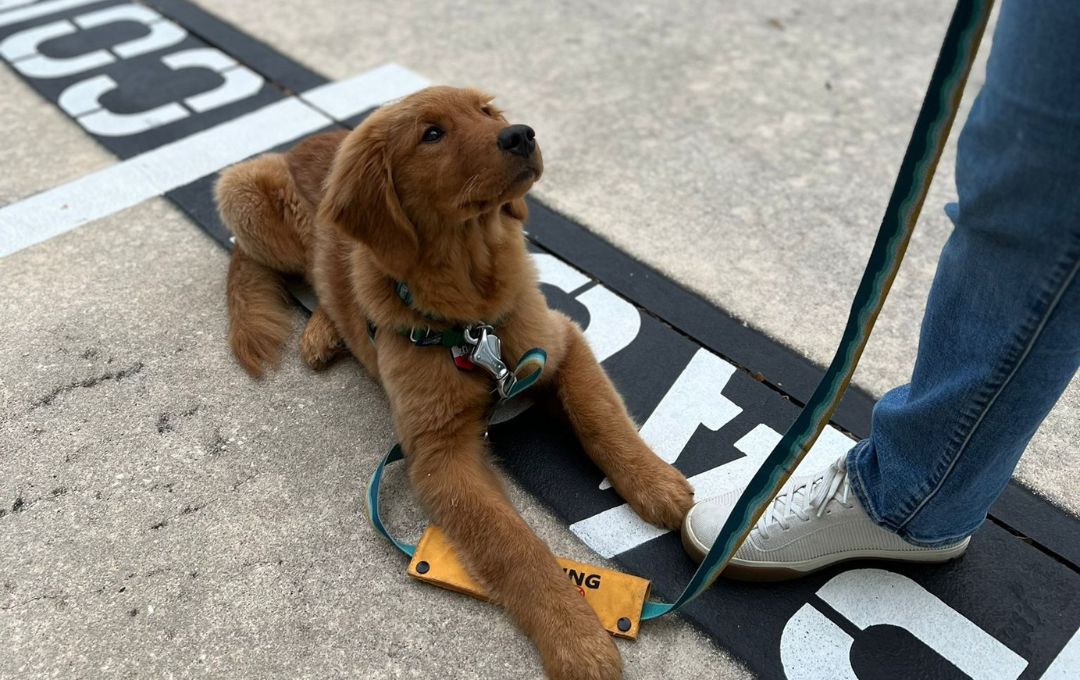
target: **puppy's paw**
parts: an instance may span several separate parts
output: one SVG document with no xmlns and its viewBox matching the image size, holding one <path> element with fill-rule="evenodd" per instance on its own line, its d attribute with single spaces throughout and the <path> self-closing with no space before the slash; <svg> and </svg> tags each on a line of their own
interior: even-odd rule
<svg viewBox="0 0 1080 680">
<path fill-rule="evenodd" d="M 344 346 L 340 344 L 329 346 L 323 343 L 316 343 L 309 340 L 306 333 L 301 339 L 300 350 L 301 356 L 305 363 L 311 368 L 315 370 L 320 370 L 324 368 L 328 365 L 344 351 Z"/>
<path fill-rule="evenodd" d="M 620 655 L 610 634 L 602 628 L 590 610 L 588 616 L 582 618 L 581 625 L 571 625 L 560 631 L 559 636 L 548 649 L 541 649 L 546 674 L 553 680 L 617 680 L 622 678 L 622 664 Z"/>
<path fill-rule="evenodd" d="M 693 488 L 682 474 L 672 466 L 656 458 L 655 464 L 650 465 L 647 470 L 620 480 L 613 480 L 613 485 L 618 493 L 624 498 L 641 518 L 652 524 L 669 529 L 678 529 L 694 503 L 694 495 Z"/>
<path fill-rule="evenodd" d="M 300 349 L 301 357 L 310 368 L 317 370 L 322 369 L 338 356 L 345 351 L 344 344 L 330 320 L 320 308 L 316 310 L 305 327 L 300 339 Z"/>
</svg>

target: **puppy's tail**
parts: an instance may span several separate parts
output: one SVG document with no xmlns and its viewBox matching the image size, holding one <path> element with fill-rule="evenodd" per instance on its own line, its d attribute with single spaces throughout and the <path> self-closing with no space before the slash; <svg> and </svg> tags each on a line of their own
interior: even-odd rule
<svg viewBox="0 0 1080 680">
<path fill-rule="evenodd" d="M 248 256 L 238 244 L 232 251 L 227 280 L 227 291 L 229 326 L 229 341 L 236 357 L 245 370 L 255 378 L 261 378 L 265 366 L 277 366 L 280 361 L 283 347 L 292 330 L 288 295 L 279 273 Z"/>
</svg>

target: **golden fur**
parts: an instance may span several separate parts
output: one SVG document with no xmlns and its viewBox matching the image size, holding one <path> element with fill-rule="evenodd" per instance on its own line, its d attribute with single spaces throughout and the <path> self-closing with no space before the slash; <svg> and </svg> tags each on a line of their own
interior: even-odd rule
<svg viewBox="0 0 1080 680">
<path fill-rule="evenodd" d="M 445 349 L 416 347 L 393 329 L 438 326 L 403 304 L 394 292 L 393 281 L 407 281 L 418 309 L 458 324 L 498 320 L 504 356 L 510 366 L 530 347 L 544 347 L 549 357 L 540 386 L 558 399 L 588 455 L 641 517 L 655 524 L 676 529 L 692 504 L 692 490 L 680 473 L 653 454 L 641 439 L 616 390 L 592 354 L 578 325 L 547 307 L 523 239 L 524 195 L 543 171 L 539 148 L 527 155 L 508 153 L 495 144 L 507 121 L 483 93 L 436 86 L 376 111 L 358 129 L 313 136 L 284 154 L 268 154 L 225 171 L 216 189 L 220 213 L 236 237 L 228 277 L 229 339 L 239 363 L 255 376 L 278 361 L 291 324 L 281 274 L 302 275 L 315 289 L 320 305 L 304 328 L 300 348 L 307 364 L 320 368 L 345 346 L 386 389 L 414 491 L 436 524 L 442 528 L 468 568 L 536 644 L 549 677 L 560 679 L 607 679 L 621 677 L 621 661 L 611 638 L 559 567 L 551 553 L 514 510 L 488 460 L 484 431 L 493 382 L 479 371 L 458 371 Z M 433 124 L 446 132 L 438 141 L 422 141 Z M 367 318 L 381 328 L 373 345 L 368 339 Z"/>
</svg>

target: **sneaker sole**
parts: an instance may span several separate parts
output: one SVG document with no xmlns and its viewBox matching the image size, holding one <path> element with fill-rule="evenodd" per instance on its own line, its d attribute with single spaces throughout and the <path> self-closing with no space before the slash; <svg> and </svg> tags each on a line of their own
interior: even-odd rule
<svg viewBox="0 0 1080 680">
<path fill-rule="evenodd" d="M 962 557 L 971 541 L 969 536 L 956 545 L 940 549 L 902 552 L 877 550 L 847 551 L 797 563 L 752 563 L 732 559 L 720 575 L 731 580 L 755 582 L 777 582 L 797 579 L 838 564 L 855 561 L 870 561 L 939 564 L 951 561 Z M 690 520 L 693 507 L 684 520 L 681 533 L 683 546 L 689 555 L 699 564 L 705 557 L 709 549 L 698 541 L 690 529 Z"/>
</svg>

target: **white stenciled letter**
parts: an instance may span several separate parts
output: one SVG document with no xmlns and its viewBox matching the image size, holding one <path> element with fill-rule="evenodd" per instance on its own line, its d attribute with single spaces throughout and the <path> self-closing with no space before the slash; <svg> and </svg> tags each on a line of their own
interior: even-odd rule
<svg viewBox="0 0 1080 680">
<path fill-rule="evenodd" d="M 0 54 L 25 76 L 33 78 L 58 78 L 72 75 L 115 62 L 117 58 L 125 59 L 165 48 L 183 41 L 188 33 L 150 8 L 129 3 L 79 15 L 73 22 L 62 20 L 23 30 L 5 39 L 0 46 Z M 110 50 L 99 49 L 75 57 L 53 58 L 40 53 L 39 46 L 47 41 L 81 31 L 118 22 L 139 22 L 149 29 L 148 35 L 112 46 Z"/>
<path fill-rule="evenodd" d="M 142 112 L 122 114 L 103 108 L 100 100 L 103 95 L 117 87 L 117 83 L 109 76 L 98 75 L 71 85 L 59 96 L 58 103 L 68 113 L 77 119 L 84 128 L 93 133 L 104 136 L 121 136 L 137 134 L 190 116 L 189 110 L 175 101 Z M 224 79 L 223 84 L 209 91 L 185 98 L 182 103 L 198 114 L 252 96 L 260 90 L 263 84 L 262 78 L 215 48 L 194 48 L 163 56 L 162 60 L 170 69 L 203 68 L 218 72 Z"/>
<path fill-rule="evenodd" d="M 629 345 L 639 335 L 641 324 L 640 312 L 630 303 L 599 284 L 574 297 L 589 310 L 590 322 L 583 333 L 598 362 L 603 362 Z M 572 294 L 590 282 L 589 278 L 564 262 L 548 254 L 533 254 L 533 260 L 538 269 L 540 281 Z"/>
<path fill-rule="evenodd" d="M 817 595 L 861 630 L 877 625 L 895 626 L 906 630 L 970 677 L 980 680 L 1014 680 L 1027 668 L 1027 661 L 968 619 L 907 577 L 882 569 L 856 569 L 836 575 L 818 590 Z M 784 640 L 790 637 L 786 626 L 781 645 L 782 658 L 787 677 L 797 677 L 799 668 L 828 647 L 815 638 L 792 635 L 790 645 L 801 649 L 789 649 L 790 654 L 784 655 Z M 787 625 L 799 626 L 798 613 Z"/>
<path fill-rule="evenodd" d="M 674 462 L 698 427 L 703 425 L 711 430 L 718 430 L 741 412 L 741 408 L 723 396 L 721 392 L 734 371 L 734 367 L 706 350 L 700 348 L 642 429 L 643 436 L 648 429 L 654 434 L 643 438 L 667 461 Z M 647 523 L 635 514 L 626 503 L 571 525 L 571 530 L 593 549 L 605 557 L 611 557 L 662 535 L 668 531 Z"/>
<path fill-rule="evenodd" d="M 787 680 L 818 680 L 824 678 L 835 680 L 859 680 L 850 665 L 850 655 L 853 639 L 838 626 L 809 604 L 805 604 L 788 620 L 781 634 L 780 647 L 781 663 Z"/>
<path fill-rule="evenodd" d="M 743 410 L 721 394 L 721 390 L 736 370 L 733 365 L 704 349 L 699 349 L 640 430 L 641 436 L 659 457 L 670 464 L 676 461 L 700 425 L 716 432 Z M 600 485 L 601 489 L 611 488 L 606 478 Z"/>
<path fill-rule="evenodd" d="M 1064 647 L 1042 676 L 1041 680 L 1065 680 L 1072 678 L 1080 677 L 1080 629 L 1078 629 Z"/>
</svg>

